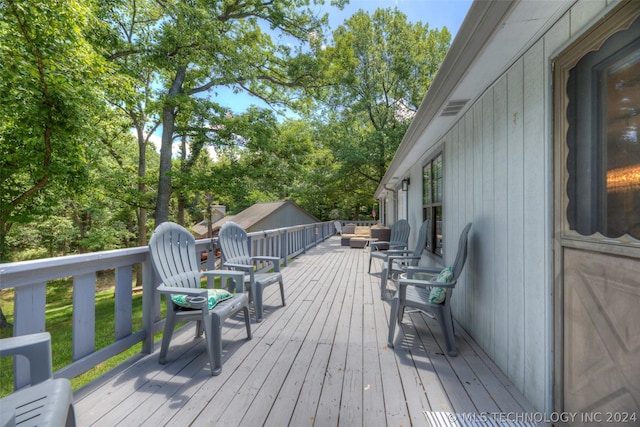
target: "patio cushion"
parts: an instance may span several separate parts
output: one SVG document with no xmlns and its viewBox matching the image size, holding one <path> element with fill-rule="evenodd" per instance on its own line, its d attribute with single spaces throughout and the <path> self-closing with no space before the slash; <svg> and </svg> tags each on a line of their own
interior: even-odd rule
<svg viewBox="0 0 640 427">
<path fill-rule="evenodd" d="M 217 303 L 233 297 L 233 294 L 223 289 L 208 289 L 208 308 L 211 309 L 215 307 Z M 187 308 L 191 308 L 191 305 L 188 300 L 188 296 L 184 294 L 176 294 L 171 296 L 171 299 L 176 305 Z"/>
<path fill-rule="evenodd" d="M 430 292 L 429 299 L 429 303 L 434 304 L 440 304 L 444 302 L 446 295 L 446 289 L 441 287 L 433 287 Z M 445 267 L 439 274 L 436 278 L 435 282 L 442 282 L 446 283 L 450 282 L 453 277 L 453 272 L 451 267 Z"/>
<path fill-rule="evenodd" d="M 356 227 L 356 225 L 351 223 L 343 226 L 342 230 L 342 234 L 354 234 Z"/>
</svg>

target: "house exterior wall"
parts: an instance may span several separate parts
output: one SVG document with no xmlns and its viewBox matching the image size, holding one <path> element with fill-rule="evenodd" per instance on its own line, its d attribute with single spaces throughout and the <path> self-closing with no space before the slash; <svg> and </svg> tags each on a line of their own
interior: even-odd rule
<svg viewBox="0 0 640 427">
<path fill-rule="evenodd" d="M 442 150 L 444 166 L 444 260 L 435 259 L 445 265 L 453 263 L 459 233 L 467 222 L 472 222 L 468 260 L 452 301 L 454 316 L 539 411 L 552 412 L 552 353 L 553 333 L 552 308 L 553 186 L 551 122 L 552 114 L 551 62 L 561 48 L 590 26 L 608 6 L 607 1 L 586 1 L 577 3 L 499 77 L 467 111 L 443 138 L 410 169 L 409 212 L 412 229 L 417 231 L 422 218 L 422 165 Z M 424 259 L 424 263 L 433 263 L 434 259 Z"/>
</svg>

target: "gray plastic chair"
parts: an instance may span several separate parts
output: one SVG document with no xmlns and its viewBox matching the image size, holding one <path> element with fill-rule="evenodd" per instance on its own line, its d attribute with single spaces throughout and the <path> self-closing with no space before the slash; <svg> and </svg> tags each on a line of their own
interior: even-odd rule
<svg viewBox="0 0 640 427">
<path fill-rule="evenodd" d="M 7 338 L 0 340 L 0 357 L 6 357 L 20 355 L 25 357 L 29 360 L 30 386 L 15 391 L 11 394 L 0 399 L 0 426 L 62 426 L 71 427 L 76 425 L 71 383 L 65 378 L 54 379 L 52 370 L 51 338 L 48 332 L 38 333 Z"/>
<path fill-rule="evenodd" d="M 248 340 L 252 338 L 250 320 L 248 299 L 243 290 L 243 277 L 241 273 L 224 270 L 199 271 L 200 258 L 195 249 L 195 239 L 183 226 L 170 222 L 164 222 L 156 228 L 150 240 L 149 245 L 152 264 L 162 283 L 157 288 L 160 293 L 165 295 L 167 303 L 167 312 L 159 360 L 161 364 L 166 363 L 166 357 L 171 339 L 176 323 L 196 320 L 196 337 L 201 336 L 204 331 L 212 375 L 220 375 L 222 368 L 222 327 L 223 321 L 243 310 Z M 231 279 L 236 285 L 235 294 L 229 299 L 217 303 L 213 308 L 209 309 L 206 301 L 196 301 L 207 297 L 207 290 L 201 287 L 201 277 L 219 277 L 224 281 Z M 188 295 L 187 299 L 194 299 L 193 305 L 186 308 L 179 306 L 172 301 L 171 296 L 177 294 Z"/>
<path fill-rule="evenodd" d="M 472 224 L 468 223 L 462 231 L 459 239 L 457 255 L 452 268 L 453 276 L 451 282 L 440 282 L 412 279 L 413 275 L 418 272 L 432 273 L 435 277 L 441 270 L 440 268 L 426 267 L 408 267 L 407 272 L 407 279 L 399 279 L 398 289 L 393 299 L 389 321 L 388 347 L 393 348 L 394 344 L 395 328 L 396 323 L 401 324 L 405 308 L 413 308 L 433 314 L 437 320 L 444 336 L 447 355 L 456 357 L 458 353 L 455 341 L 452 316 L 450 307 L 453 291 L 466 261 L 468 234 Z M 434 287 L 441 287 L 446 289 L 446 296 L 444 302 L 439 304 L 429 303 L 430 290 Z"/>
<path fill-rule="evenodd" d="M 340 221 L 335 221 L 334 224 L 335 230 L 337 235 L 341 235 L 342 233 L 342 225 Z"/>
<path fill-rule="evenodd" d="M 406 271 L 409 266 L 418 266 L 421 257 L 426 245 L 428 235 L 431 230 L 431 220 L 425 220 L 420 228 L 416 244 L 414 250 L 390 250 L 386 251 L 387 258 L 383 265 L 381 276 L 381 299 L 386 299 L 387 293 L 387 284 L 389 277 L 396 277 L 400 274 Z"/>
<path fill-rule="evenodd" d="M 228 268 L 245 272 L 245 282 L 250 298 L 254 304 L 256 321 L 260 323 L 263 319 L 263 294 L 264 288 L 275 283 L 279 283 L 282 305 L 285 306 L 285 298 L 283 278 L 280 272 L 280 260 L 278 257 L 266 256 L 252 256 L 249 244 L 248 236 L 244 229 L 237 224 L 230 221 L 222 225 L 218 236 L 218 240 L 221 250 L 223 261 L 223 266 Z M 255 268 L 257 262 L 266 262 L 273 266 L 273 271 L 264 272 L 264 268 L 259 271 Z"/>
<path fill-rule="evenodd" d="M 370 255 L 368 271 L 370 274 L 371 270 L 371 266 L 373 258 L 382 259 L 384 263 L 387 258 L 386 251 L 391 250 L 398 250 L 407 248 L 410 231 L 410 225 L 406 219 L 401 219 L 391 226 L 390 233 L 390 238 L 388 242 L 381 241 L 371 242 L 370 247 Z"/>
</svg>

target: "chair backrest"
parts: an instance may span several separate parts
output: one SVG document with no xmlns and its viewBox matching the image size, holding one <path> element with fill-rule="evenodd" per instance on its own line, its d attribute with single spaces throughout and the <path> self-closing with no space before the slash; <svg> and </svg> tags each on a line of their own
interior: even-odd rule
<svg viewBox="0 0 640 427">
<path fill-rule="evenodd" d="M 196 288 L 200 288 L 199 257 L 196 257 L 195 240 L 191 233 L 183 227 L 172 222 L 164 222 L 156 228 L 149 242 L 151 261 L 156 272 L 164 285 L 170 286 Z"/>
<path fill-rule="evenodd" d="M 342 234 L 342 225 L 340 221 L 335 221 L 334 224 L 335 229 L 337 234 Z"/>
<path fill-rule="evenodd" d="M 410 232 L 410 225 L 408 221 L 404 219 L 399 220 L 391 226 L 390 243 L 397 245 L 398 244 L 404 244 L 406 247 Z"/>
<path fill-rule="evenodd" d="M 464 228 L 461 233 L 459 238 L 458 249 L 457 253 L 456 258 L 452 267 L 453 277 L 456 280 L 459 276 L 464 266 L 467 256 L 467 248 L 468 234 L 473 223 L 468 223 Z"/>
<path fill-rule="evenodd" d="M 427 237 L 430 231 L 431 227 L 431 221 L 426 219 L 422 224 L 419 230 L 418 238 L 416 244 L 413 254 L 415 256 L 420 256 L 426 247 Z"/>
<path fill-rule="evenodd" d="M 223 261 L 238 264 L 251 264 L 251 254 L 249 246 L 248 236 L 244 229 L 234 222 L 229 221 L 222 225 L 218 235 L 218 240 L 221 250 Z"/>
</svg>

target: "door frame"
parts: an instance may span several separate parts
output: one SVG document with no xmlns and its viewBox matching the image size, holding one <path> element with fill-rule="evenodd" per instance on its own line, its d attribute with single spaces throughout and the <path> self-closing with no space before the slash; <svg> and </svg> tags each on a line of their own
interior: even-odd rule
<svg viewBox="0 0 640 427">
<path fill-rule="evenodd" d="M 553 382 L 553 405 L 554 411 L 564 412 L 564 324 L 564 249 L 569 248 L 640 259 L 640 242 L 628 235 L 614 239 L 596 233 L 590 236 L 584 236 L 571 229 L 566 216 L 568 201 L 566 191 L 568 180 L 566 165 L 568 150 L 566 142 L 567 131 L 569 126 L 565 112 L 569 103 L 566 88 L 570 70 L 588 53 L 601 47 L 603 43 L 616 33 L 626 29 L 640 16 L 640 1 L 624 1 L 614 8 L 575 41 L 568 46 L 552 61 L 553 77 L 553 113 L 553 225 Z"/>
</svg>

